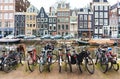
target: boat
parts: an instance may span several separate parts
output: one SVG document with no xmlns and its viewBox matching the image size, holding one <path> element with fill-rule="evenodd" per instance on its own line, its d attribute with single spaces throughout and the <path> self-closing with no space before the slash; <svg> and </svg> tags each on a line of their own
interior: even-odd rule
<svg viewBox="0 0 120 79">
<path fill-rule="evenodd" d="M 90 44 L 91 45 L 100 45 L 104 44 L 113 45 L 115 44 L 115 41 L 110 39 L 92 39 L 88 41 Z"/>
<path fill-rule="evenodd" d="M 20 39 L 10 39 L 2 38 L 1 40 L 0 38 L 0 43 L 19 43 L 20 41 Z"/>
<path fill-rule="evenodd" d="M 78 41 L 76 42 L 80 45 L 89 45 L 89 42 L 83 41 Z"/>
</svg>

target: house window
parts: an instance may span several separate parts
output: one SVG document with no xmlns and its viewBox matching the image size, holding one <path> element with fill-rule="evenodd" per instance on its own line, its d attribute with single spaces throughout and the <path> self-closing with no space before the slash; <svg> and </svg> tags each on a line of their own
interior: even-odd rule
<svg viewBox="0 0 120 79">
<path fill-rule="evenodd" d="M 5 23 L 5 27 L 9 27 L 9 22 L 6 21 Z"/>
<path fill-rule="evenodd" d="M 100 12 L 100 18 L 103 18 L 103 12 Z"/>
<path fill-rule="evenodd" d="M 33 24 L 33 27 L 35 27 L 35 24 Z"/>
<path fill-rule="evenodd" d="M 80 24 L 79 28 L 83 28 L 83 22 L 80 22 Z"/>
<path fill-rule="evenodd" d="M 104 25 L 108 25 L 108 19 L 104 19 Z"/>
<path fill-rule="evenodd" d="M 13 10 L 13 5 L 9 5 L 9 10 Z"/>
<path fill-rule="evenodd" d="M 101 4 L 100 9 L 101 10 L 103 10 L 103 6 Z"/>
<path fill-rule="evenodd" d="M 41 17 L 44 17 L 44 13 L 41 13 Z"/>
<path fill-rule="evenodd" d="M 43 27 L 43 23 L 41 26 L 41 30 Z"/>
<path fill-rule="evenodd" d="M 44 22 L 48 22 L 48 19 L 46 18 L 45 17 Z"/>
<path fill-rule="evenodd" d="M 84 20 L 87 20 L 87 15 L 84 15 Z"/>
<path fill-rule="evenodd" d="M 47 25 L 46 23 L 45 26 L 46 30 L 48 26 Z"/>
<path fill-rule="evenodd" d="M 95 19 L 95 25 L 98 25 L 98 19 Z"/>
<path fill-rule="evenodd" d="M 44 18 L 41 18 L 41 22 L 44 22 Z"/>
<path fill-rule="evenodd" d="M 108 12 L 104 12 L 104 18 L 108 18 Z"/>
<path fill-rule="evenodd" d="M 37 19 L 35 18 L 37 17 L 33 16 L 33 20 Z"/>
<path fill-rule="evenodd" d="M 58 29 L 60 30 L 60 25 L 58 25 Z"/>
<path fill-rule="evenodd" d="M 4 13 L 4 19 L 8 19 L 9 17 L 8 13 Z"/>
<path fill-rule="evenodd" d="M 32 27 L 32 24 L 30 24 L 30 27 Z"/>
<path fill-rule="evenodd" d="M 29 20 L 29 15 L 26 16 L 27 20 Z"/>
<path fill-rule="evenodd" d="M 66 30 L 68 30 L 68 25 L 66 25 Z"/>
<path fill-rule="evenodd" d="M 54 18 L 53 20 L 54 24 L 56 22 L 56 18 Z"/>
<path fill-rule="evenodd" d="M 62 30 L 64 30 L 64 25 L 62 25 Z"/>
<path fill-rule="evenodd" d="M 54 26 L 54 30 L 56 30 L 56 26 Z"/>
<path fill-rule="evenodd" d="M 32 15 L 30 15 L 30 20 L 32 20 Z"/>
<path fill-rule="evenodd" d="M 104 10 L 107 11 L 108 10 L 108 6 L 104 6 Z"/>
<path fill-rule="evenodd" d="M 52 22 L 52 18 L 49 18 L 49 22 L 51 23 Z"/>
<path fill-rule="evenodd" d="M 49 26 L 49 30 L 52 30 L 52 26 Z"/>
<path fill-rule="evenodd" d="M 83 15 L 80 15 L 80 20 L 83 20 Z"/>
<path fill-rule="evenodd" d="M 95 12 L 95 18 L 98 18 L 98 12 Z"/>
<path fill-rule="evenodd" d="M 101 25 L 103 25 L 103 19 L 99 19 L 100 26 Z"/>
<path fill-rule="evenodd" d="M 98 10 L 98 6 L 95 6 L 95 10 Z"/>
<path fill-rule="evenodd" d="M 84 22 L 84 28 L 89 28 L 87 26 L 87 22 Z"/>
<path fill-rule="evenodd" d="M 29 27 L 29 24 L 27 24 L 27 27 Z"/>
</svg>

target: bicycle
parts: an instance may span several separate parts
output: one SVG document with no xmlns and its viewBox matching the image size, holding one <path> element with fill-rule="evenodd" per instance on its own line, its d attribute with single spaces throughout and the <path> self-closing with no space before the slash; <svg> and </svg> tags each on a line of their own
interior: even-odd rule
<svg viewBox="0 0 120 79">
<path fill-rule="evenodd" d="M 36 49 L 32 47 L 30 47 L 27 52 L 28 53 L 27 60 L 28 69 L 32 72 L 34 71 L 34 67 L 36 66 L 38 62 L 39 56 L 37 56 L 36 51 Z"/>
<path fill-rule="evenodd" d="M 43 49 L 39 56 L 39 69 L 40 73 L 42 73 L 44 69 L 45 64 L 47 64 L 47 69 L 50 73 L 51 69 L 50 67 L 51 65 L 51 64 L 55 63 L 57 60 L 57 56 L 54 54 L 53 54 L 52 50 L 48 49 L 49 50 L 45 50 Z M 54 59 L 54 60 L 53 61 L 53 59 Z"/>
<path fill-rule="evenodd" d="M 104 49 L 100 49 L 96 51 L 96 55 L 94 56 L 96 56 L 96 60 L 95 64 L 97 64 L 97 62 L 100 66 L 100 70 L 104 73 L 106 73 L 108 70 L 109 65 L 108 64 L 108 59 L 106 53 L 107 51 Z"/>
<path fill-rule="evenodd" d="M 71 64 L 76 64 L 76 65 L 78 68 L 81 73 L 82 71 L 82 70 L 80 66 L 80 62 L 78 60 L 79 56 L 78 58 L 78 54 L 75 50 L 74 47 L 72 47 L 73 51 L 72 50 L 71 60 Z"/>
<path fill-rule="evenodd" d="M 95 70 L 94 64 L 92 58 L 90 57 L 90 53 L 87 49 L 86 51 L 86 48 L 83 48 L 81 52 L 80 54 L 79 52 L 78 58 L 79 56 L 78 60 L 80 63 L 80 68 L 84 59 L 85 65 L 85 67 L 90 74 L 93 74 Z M 81 71 L 82 73 L 82 70 Z"/>
<path fill-rule="evenodd" d="M 71 61 L 71 57 L 70 48 L 67 48 L 66 46 L 65 51 L 65 65 L 66 69 L 65 67 L 66 71 L 67 71 L 67 63 L 70 69 L 70 72 L 72 72 L 72 68 Z"/>
</svg>

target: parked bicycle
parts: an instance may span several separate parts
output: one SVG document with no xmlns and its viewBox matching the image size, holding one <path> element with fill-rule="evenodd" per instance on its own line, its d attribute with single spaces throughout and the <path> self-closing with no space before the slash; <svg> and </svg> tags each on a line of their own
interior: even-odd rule
<svg viewBox="0 0 120 79">
<path fill-rule="evenodd" d="M 39 56 L 39 71 L 42 73 L 45 68 L 45 65 L 47 65 L 47 69 L 50 73 L 51 69 L 51 65 L 56 62 L 57 58 L 58 57 L 54 54 L 52 49 L 47 49 L 46 51 L 43 47 L 42 51 Z"/>
<path fill-rule="evenodd" d="M 81 73 L 82 71 L 82 70 L 80 66 L 80 62 L 78 61 L 79 57 L 79 55 L 76 51 L 74 47 L 72 47 L 73 51 L 72 49 L 71 61 L 71 65 L 72 63 L 74 65 L 75 63 L 78 68 Z"/>
<path fill-rule="evenodd" d="M 105 49 L 101 48 L 99 48 L 96 50 L 96 54 L 95 55 L 96 59 L 95 64 L 97 64 L 98 63 L 101 71 L 104 73 L 106 73 L 108 70 L 108 61 L 106 53 L 106 49 L 104 48 Z"/>
<path fill-rule="evenodd" d="M 117 61 L 117 54 L 116 54 L 112 52 L 112 48 L 110 47 L 108 47 L 107 50 L 106 54 L 108 59 L 108 65 L 110 65 L 108 69 L 109 69 L 109 70 L 113 68 L 116 72 L 117 71 L 119 70 L 119 65 Z"/>
<path fill-rule="evenodd" d="M 32 72 L 33 72 L 35 67 L 37 64 L 39 60 L 39 56 L 37 56 L 37 54 L 35 53 L 37 53 L 35 48 L 33 47 L 29 47 L 27 51 L 28 55 L 27 57 L 27 61 L 28 69 Z"/>
<path fill-rule="evenodd" d="M 16 68 L 16 67 L 19 63 L 23 64 L 19 61 L 21 60 L 20 57 L 20 53 L 16 52 L 15 49 L 13 49 L 9 51 L 9 54 L 5 54 L 5 52 L 0 59 L 1 63 L 0 62 L 1 68 L 2 70 L 7 73 Z"/>
<path fill-rule="evenodd" d="M 82 63 L 84 59 L 85 67 L 90 74 L 93 74 L 95 70 L 94 64 L 92 59 L 90 55 L 90 53 L 86 47 L 83 47 L 81 53 L 80 52 L 78 56 L 78 60 L 80 63 L 80 68 L 82 64 L 83 65 Z M 82 73 L 82 68 L 81 71 Z"/>
</svg>

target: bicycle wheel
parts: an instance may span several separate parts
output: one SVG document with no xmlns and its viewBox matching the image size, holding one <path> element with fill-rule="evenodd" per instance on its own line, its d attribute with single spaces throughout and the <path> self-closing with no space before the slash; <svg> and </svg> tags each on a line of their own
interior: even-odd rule
<svg viewBox="0 0 120 79">
<path fill-rule="evenodd" d="M 117 63 L 112 65 L 114 70 L 117 71 L 119 70 L 119 64 Z"/>
<path fill-rule="evenodd" d="M 52 63 L 55 63 L 57 60 L 57 55 L 56 54 L 52 54 Z"/>
<path fill-rule="evenodd" d="M 52 71 L 51 70 L 51 63 L 48 63 L 48 72 Z"/>
<path fill-rule="evenodd" d="M 71 72 L 72 72 L 72 68 L 71 61 L 71 57 L 72 56 L 68 57 L 68 63 L 70 71 Z"/>
<path fill-rule="evenodd" d="M 34 63 L 34 66 L 36 66 L 39 62 L 38 63 L 39 57 L 40 56 L 36 55 L 36 59 Z"/>
<path fill-rule="evenodd" d="M 41 62 L 39 65 L 39 72 L 42 73 L 44 69 L 44 66 Z"/>
<path fill-rule="evenodd" d="M 28 64 L 28 68 L 32 73 L 34 70 L 34 63 L 31 57 L 28 57 L 27 64 Z"/>
<path fill-rule="evenodd" d="M 70 62 L 68 63 L 70 70 L 71 73 L 72 71 L 72 66 Z"/>
<path fill-rule="evenodd" d="M 80 64 L 77 65 L 80 72 L 81 74 L 82 72 L 82 70 Z"/>
<path fill-rule="evenodd" d="M 10 62 L 10 59 L 6 59 L 3 65 L 3 71 L 7 73 L 8 73 L 12 70 L 12 66 L 10 64 L 11 60 Z"/>
<path fill-rule="evenodd" d="M 106 73 L 108 70 L 108 65 L 109 64 L 100 62 L 100 68 L 103 73 Z"/>
<path fill-rule="evenodd" d="M 61 56 L 59 56 L 58 61 L 59 69 L 59 73 L 61 73 L 61 71 L 62 67 L 61 69 L 62 64 L 62 60 Z"/>
<path fill-rule="evenodd" d="M 95 69 L 93 61 L 91 57 L 87 57 L 85 60 L 85 66 L 87 70 L 90 74 L 93 74 Z"/>
</svg>

